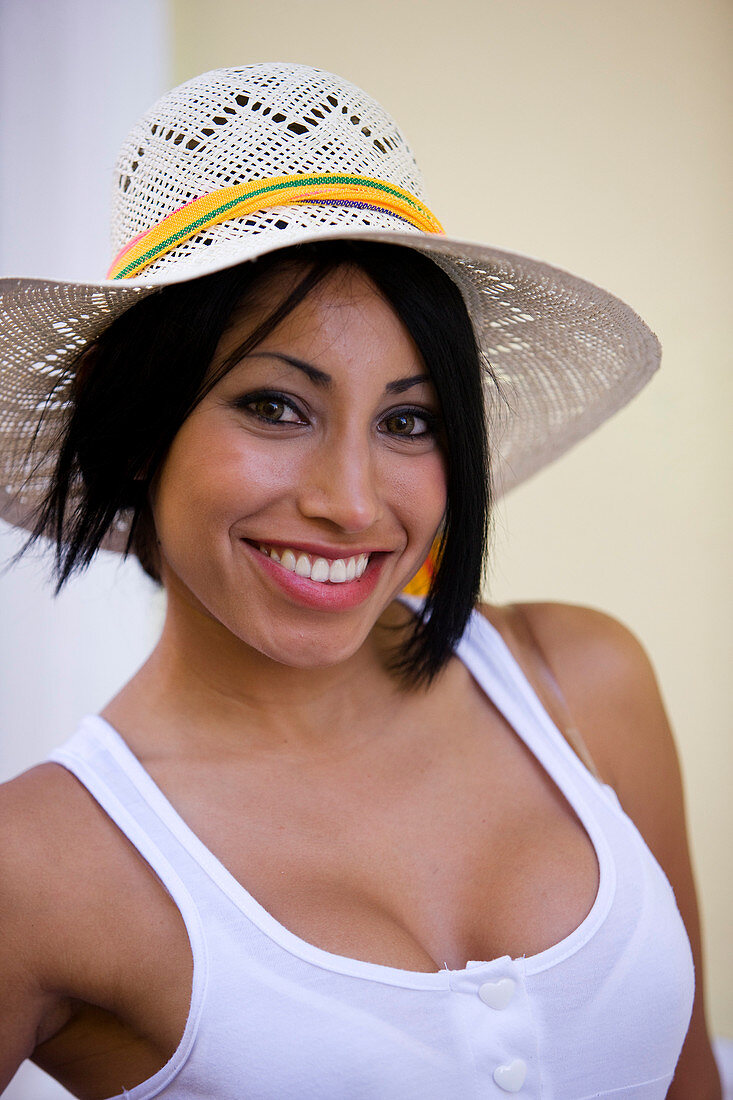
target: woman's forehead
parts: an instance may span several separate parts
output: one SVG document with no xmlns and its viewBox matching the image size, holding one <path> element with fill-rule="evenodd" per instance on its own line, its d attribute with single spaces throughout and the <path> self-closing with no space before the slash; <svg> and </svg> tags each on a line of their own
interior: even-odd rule
<svg viewBox="0 0 733 1100">
<path fill-rule="evenodd" d="M 265 273 L 245 292 L 234 307 L 225 331 L 251 322 L 259 316 L 270 313 L 287 300 L 289 296 L 309 274 L 313 264 L 295 259 L 288 259 L 283 265 Z M 328 270 L 293 309 L 292 314 L 303 304 L 335 305 L 362 297 L 376 296 L 389 305 L 381 292 L 364 270 L 351 262 L 343 262 Z"/>
<path fill-rule="evenodd" d="M 363 367 L 385 356 L 411 362 L 424 373 L 425 365 L 416 344 L 392 305 L 364 271 L 354 265 L 342 264 L 330 271 L 263 334 L 262 338 L 247 349 L 248 338 L 269 318 L 273 318 L 308 272 L 307 265 L 300 265 L 271 273 L 235 307 L 221 338 L 215 359 L 220 362 L 241 347 L 243 351 L 277 346 L 279 351 L 293 345 L 312 354 L 336 359 L 358 357 Z"/>
</svg>

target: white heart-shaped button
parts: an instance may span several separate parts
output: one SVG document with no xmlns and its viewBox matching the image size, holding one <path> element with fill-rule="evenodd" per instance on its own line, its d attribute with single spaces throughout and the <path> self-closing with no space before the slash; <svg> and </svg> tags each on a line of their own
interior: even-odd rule
<svg viewBox="0 0 733 1100">
<path fill-rule="evenodd" d="M 495 981 L 483 983 L 478 990 L 478 994 L 481 1000 L 488 1006 L 494 1009 L 499 1010 L 506 1008 L 510 1002 L 514 994 L 516 984 L 514 980 L 507 977 Z"/>
<path fill-rule="evenodd" d="M 494 1072 L 493 1076 L 496 1083 L 500 1088 L 509 1093 L 516 1093 L 521 1089 L 526 1077 L 527 1069 L 526 1063 L 520 1059 L 514 1059 L 511 1063 L 499 1066 Z"/>
</svg>

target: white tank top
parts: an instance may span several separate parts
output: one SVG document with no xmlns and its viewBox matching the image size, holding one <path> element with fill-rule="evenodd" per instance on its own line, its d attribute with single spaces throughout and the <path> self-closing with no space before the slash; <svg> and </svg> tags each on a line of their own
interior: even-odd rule
<svg viewBox="0 0 733 1100">
<path fill-rule="evenodd" d="M 416 973 L 336 955 L 305 942 L 271 917 L 188 828 L 119 736 L 104 720 L 91 716 L 51 758 L 73 772 L 152 867 L 180 909 L 189 936 L 194 965 L 190 1011 L 180 1045 L 168 1063 L 148 1081 L 120 1095 L 119 1100 L 375 1100 L 486 1100 L 508 1096 L 569 1100 L 604 1097 L 660 1100 L 666 1095 L 689 1024 L 695 979 L 688 939 L 668 881 L 611 789 L 595 781 L 553 724 L 496 629 L 475 612 L 456 653 L 563 793 L 593 841 L 600 872 L 599 890 L 589 915 L 570 936 L 536 955 L 469 962 L 464 969 Z"/>
</svg>

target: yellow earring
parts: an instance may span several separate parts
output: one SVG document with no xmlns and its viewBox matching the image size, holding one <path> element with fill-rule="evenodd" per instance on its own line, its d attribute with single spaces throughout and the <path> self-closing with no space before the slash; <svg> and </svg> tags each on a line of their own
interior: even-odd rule
<svg viewBox="0 0 733 1100">
<path fill-rule="evenodd" d="M 428 556 L 416 574 L 403 590 L 406 595 L 421 597 L 427 596 L 432 582 L 436 574 L 439 560 L 442 536 L 440 532 L 435 538 Z"/>
</svg>

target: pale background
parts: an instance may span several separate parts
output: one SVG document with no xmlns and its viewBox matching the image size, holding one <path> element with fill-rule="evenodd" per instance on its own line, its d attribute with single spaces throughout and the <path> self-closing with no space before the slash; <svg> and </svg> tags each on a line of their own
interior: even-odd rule
<svg viewBox="0 0 733 1100">
<path fill-rule="evenodd" d="M 299 61 L 341 73 L 374 95 L 401 122 L 427 180 L 430 204 L 448 232 L 536 256 L 597 282 L 632 304 L 658 334 L 664 347 L 663 370 L 632 406 L 566 458 L 509 497 L 500 512 L 489 596 L 495 600 L 546 598 L 586 603 L 611 611 L 630 625 L 650 647 L 679 736 L 687 778 L 693 839 L 708 936 L 710 993 L 717 1027 L 733 1037 L 732 877 L 728 843 L 733 839 L 731 673 L 733 612 L 731 503 L 733 378 L 731 315 L 733 235 L 730 217 L 733 9 L 729 3 L 690 0 L 374 0 L 367 5 L 344 0 L 175 1 L 173 6 L 174 82 L 211 68 L 260 60 Z"/>
<path fill-rule="evenodd" d="M 163 1 L 36 0 L 33 11 L 82 13 L 85 38 L 98 36 L 95 61 L 69 43 L 77 85 L 96 83 L 95 116 L 112 120 L 97 141 L 97 162 L 82 164 L 88 202 L 106 194 L 109 159 L 130 122 L 165 87 L 210 68 L 266 60 L 303 62 L 338 72 L 368 90 L 400 120 L 427 180 L 430 205 L 449 232 L 538 257 L 591 279 L 630 302 L 660 336 L 664 349 L 663 370 L 634 404 L 559 463 L 511 495 L 498 511 L 489 596 L 495 600 L 549 598 L 593 605 L 616 614 L 636 631 L 651 651 L 678 738 L 687 781 L 689 818 L 707 942 L 708 997 L 715 1033 L 733 1038 L 731 718 L 728 695 L 731 661 L 731 410 L 733 403 L 731 332 L 730 108 L 733 8 L 720 0 L 375 0 L 170 0 L 168 34 Z M 27 567 L 0 580 L 0 765 L 10 775 L 64 738 L 83 709 L 95 709 L 131 671 L 152 641 L 160 607 L 132 568 L 103 564 L 53 605 Z M 2 273 L 100 275 L 107 251 L 96 230 L 72 271 L 72 242 L 30 265 L 24 240 L 9 257 L 0 242 Z M 21 1074 L 6 1095 L 18 1100 L 41 1100 L 40 1084 L 22 1084 Z M 50 225 L 47 187 L 44 208 L 23 209 L 23 224 Z M 66 107 L 89 114 L 91 108 L 78 87 Z M 16 543 L 0 531 L 0 554 Z M 2 10 L 29 6 L 6 0 Z"/>
</svg>

